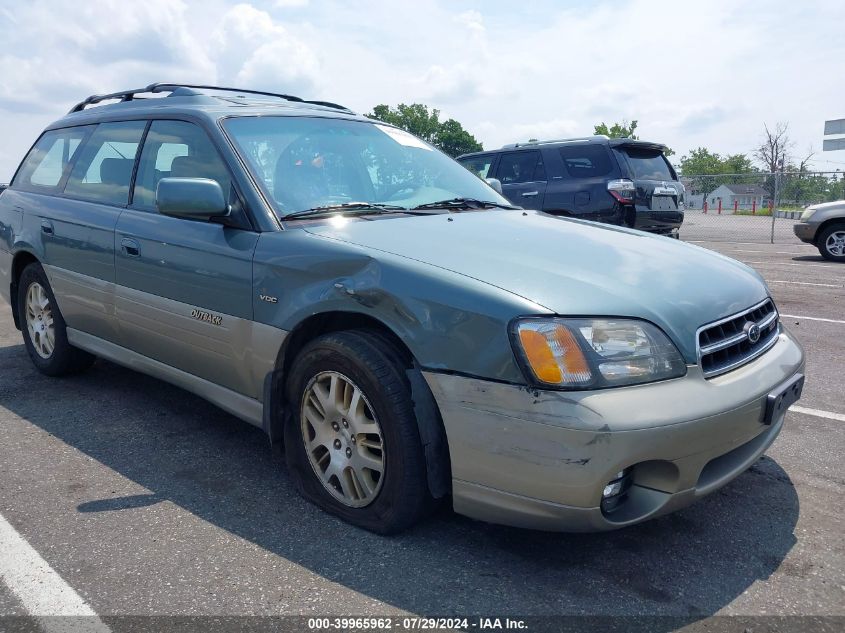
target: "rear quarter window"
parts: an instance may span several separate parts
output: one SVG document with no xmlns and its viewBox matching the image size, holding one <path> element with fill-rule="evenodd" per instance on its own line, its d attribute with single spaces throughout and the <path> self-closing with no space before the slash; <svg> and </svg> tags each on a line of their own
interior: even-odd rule
<svg viewBox="0 0 845 633">
<path fill-rule="evenodd" d="M 651 150 L 644 150 L 628 148 L 622 149 L 626 157 L 632 173 L 633 178 L 639 180 L 673 180 L 675 179 L 669 166 L 662 152 Z"/>
<path fill-rule="evenodd" d="M 47 131 L 38 140 L 24 160 L 12 184 L 13 188 L 42 193 L 53 193 L 57 191 L 65 173 L 75 157 L 85 137 L 91 130 L 93 126 L 86 126 Z"/>
<path fill-rule="evenodd" d="M 613 171 L 613 164 L 607 149 L 602 145 L 595 144 L 591 145 L 577 145 L 561 147 L 559 151 L 567 174 L 573 178 L 597 178 L 606 176 Z"/>
</svg>

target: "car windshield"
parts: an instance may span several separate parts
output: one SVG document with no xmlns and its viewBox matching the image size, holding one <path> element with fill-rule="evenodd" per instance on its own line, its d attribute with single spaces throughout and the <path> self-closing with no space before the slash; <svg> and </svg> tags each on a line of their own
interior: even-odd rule
<svg viewBox="0 0 845 633">
<path fill-rule="evenodd" d="M 224 121 L 224 128 L 281 216 L 321 207 L 339 206 L 348 203 L 369 203 L 409 208 L 457 198 L 469 198 L 504 205 L 510 204 L 486 183 L 438 150 L 405 131 L 376 122 L 316 117 L 264 116 L 231 118 Z"/>
</svg>

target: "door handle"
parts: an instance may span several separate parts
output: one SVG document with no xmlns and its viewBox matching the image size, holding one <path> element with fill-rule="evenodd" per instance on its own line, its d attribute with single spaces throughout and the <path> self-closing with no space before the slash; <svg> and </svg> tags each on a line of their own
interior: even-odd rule
<svg viewBox="0 0 845 633">
<path fill-rule="evenodd" d="M 132 257 L 136 257 L 140 256 L 140 246 L 138 242 L 132 239 L 124 238 L 121 242 L 121 248 L 124 253 L 128 256 Z"/>
<path fill-rule="evenodd" d="M 536 190 L 534 191 L 527 192 L 521 193 L 522 197 L 536 197 L 539 193 L 540 192 Z"/>
<path fill-rule="evenodd" d="M 41 229 L 44 234 L 50 235 L 54 235 L 54 230 L 53 226 L 51 222 L 47 220 L 42 220 L 41 225 Z"/>
</svg>

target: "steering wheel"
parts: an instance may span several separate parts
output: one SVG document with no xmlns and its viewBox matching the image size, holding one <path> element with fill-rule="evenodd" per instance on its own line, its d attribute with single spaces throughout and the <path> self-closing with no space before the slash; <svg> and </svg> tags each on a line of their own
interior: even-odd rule
<svg viewBox="0 0 845 633">
<path fill-rule="evenodd" d="M 389 201 L 405 198 L 410 194 L 412 194 L 420 189 L 420 185 L 410 185 L 402 183 L 403 184 L 395 185 L 388 189 L 385 195 L 385 199 Z M 401 193 L 406 195 L 397 195 Z"/>
</svg>

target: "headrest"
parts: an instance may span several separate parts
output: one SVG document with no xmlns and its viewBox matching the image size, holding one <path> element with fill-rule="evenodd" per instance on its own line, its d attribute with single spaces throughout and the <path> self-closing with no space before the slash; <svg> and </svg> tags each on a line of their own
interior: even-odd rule
<svg viewBox="0 0 845 633">
<path fill-rule="evenodd" d="M 106 158 L 101 162 L 100 169 L 100 181 L 105 184 L 108 184 L 128 187 L 130 183 L 134 159 L 128 158 Z"/>
</svg>

